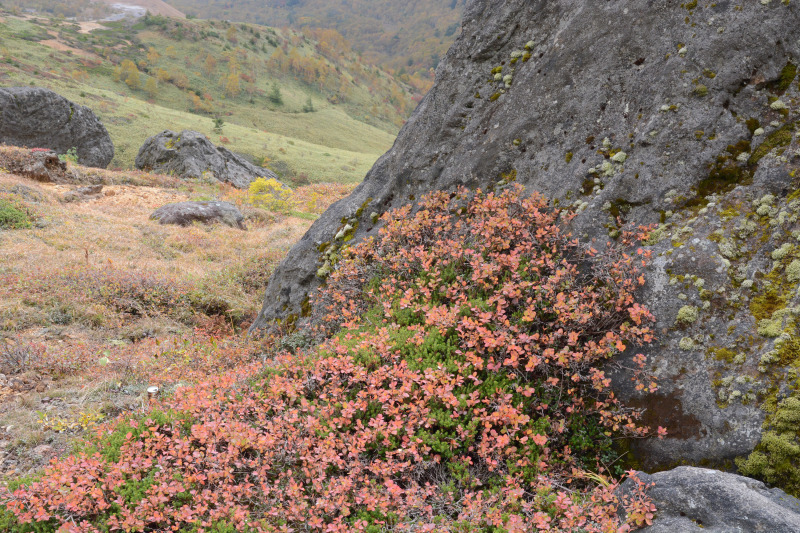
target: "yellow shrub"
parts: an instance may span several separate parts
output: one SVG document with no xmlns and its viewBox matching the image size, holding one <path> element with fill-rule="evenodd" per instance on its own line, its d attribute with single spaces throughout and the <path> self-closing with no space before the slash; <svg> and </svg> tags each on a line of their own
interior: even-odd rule
<svg viewBox="0 0 800 533">
<path fill-rule="evenodd" d="M 259 178 L 250 184 L 248 192 L 248 202 L 253 205 L 259 207 L 275 212 L 288 213 L 297 209 L 298 203 L 290 189 L 274 178 Z"/>
</svg>

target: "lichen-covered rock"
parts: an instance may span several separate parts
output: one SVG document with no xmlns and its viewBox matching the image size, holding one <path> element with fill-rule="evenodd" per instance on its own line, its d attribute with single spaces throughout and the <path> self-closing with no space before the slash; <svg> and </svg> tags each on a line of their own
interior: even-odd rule
<svg viewBox="0 0 800 533">
<path fill-rule="evenodd" d="M 165 131 L 147 139 L 141 148 L 135 160 L 135 164 L 138 169 L 173 175 L 184 178 L 201 178 L 206 177 L 228 183 L 238 188 L 246 188 L 255 180 L 260 177 L 277 179 L 277 175 L 268 169 L 256 166 L 224 147 L 217 147 L 201 133 L 186 130 L 179 133 L 170 131 Z"/>
<path fill-rule="evenodd" d="M 763 483 L 744 477 L 709 469 L 688 467 L 679 467 L 672 470 L 649 475 L 639 472 L 638 477 L 645 483 L 655 485 L 647 492 L 658 510 L 652 525 L 639 531 L 643 533 L 688 533 L 692 532 L 715 533 L 795 533 L 800 530 L 800 501 L 778 489 L 768 489 Z M 628 479 L 621 487 L 622 492 L 631 490 L 634 483 Z"/>
<path fill-rule="evenodd" d="M 217 201 L 204 201 L 200 202 L 189 201 L 169 204 L 161 207 L 151 214 L 150 219 L 158 221 L 162 224 L 170 224 L 182 226 L 189 226 L 196 222 L 207 224 L 222 223 L 235 228 L 245 229 L 243 216 L 236 206 L 227 202 Z"/>
<path fill-rule="evenodd" d="M 800 6 L 795 2 L 645 2 L 570 0 L 472 0 L 466 7 L 462 34 L 437 69 L 435 85 L 403 129 L 391 151 L 382 157 L 351 196 L 332 206 L 313 226 L 274 273 L 254 329 L 263 327 L 272 319 L 301 314 L 305 299 L 331 269 L 338 249 L 375 232 L 377 214 L 420 198 L 427 191 L 464 185 L 487 188 L 514 180 L 553 199 L 558 206 L 575 211 L 573 234 L 597 246 L 619 236 L 622 228 L 644 224 L 659 225 L 647 241 L 654 253 L 642 298 L 657 317 L 658 340 L 646 352 L 661 387 L 658 394 L 641 398 L 624 371 L 614 377 L 621 398 L 646 409 L 645 423 L 668 427 L 669 438 L 632 443 L 633 454 L 644 468 L 689 463 L 728 464 L 752 451 L 760 439 L 767 410 L 792 392 L 793 365 L 800 364 L 800 354 L 774 345 L 782 336 L 795 337 L 800 307 L 792 261 L 800 260 L 800 174 L 800 147 L 796 135 L 800 116 L 796 58 L 800 58 Z M 343 239 L 335 239 L 348 224 L 352 228 Z"/>
<path fill-rule="evenodd" d="M 70 149 L 75 148 L 78 162 L 82 165 L 103 168 L 107 167 L 114 155 L 114 147 L 108 132 L 96 116 L 89 108 L 78 105 L 47 89 L 35 87 L 9 87 L 0 89 L 0 143 L 9 145 L 33 148 L 48 148 L 62 154 L 67 153 Z"/>
</svg>

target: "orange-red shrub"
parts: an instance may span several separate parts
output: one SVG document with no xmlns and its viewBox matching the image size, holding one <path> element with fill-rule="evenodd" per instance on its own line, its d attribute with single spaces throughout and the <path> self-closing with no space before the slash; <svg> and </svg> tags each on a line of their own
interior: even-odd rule
<svg viewBox="0 0 800 533">
<path fill-rule="evenodd" d="M 53 463 L 39 482 L 16 489 L 7 506 L 20 523 L 36 522 L 69 531 L 407 531 L 500 532 L 559 531 L 616 532 L 647 523 L 654 512 L 641 487 L 632 498 L 620 503 L 613 483 L 587 484 L 581 469 L 601 470 L 612 437 L 624 434 L 643 436 L 647 431 L 636 424 L 636 412 L 619 405 L 600 366 L 624 348 L 650 341 L 650 314 L 634 300 L 634 290 L 643 282 L 636 271 L 641 259 L 612 246 L 601 255 L 584 248 L 564 234 L 557 223 L 560 216 L 537 195 L 523 199 L 518 188 L 498 194 L 434 193 L 412 214 L 410 206 L 387 216 L 379 239 L 360 244 L 345 255 L 314 303 L 314 316 L 326 338 L 320 346 L 279 353 L 261 370 L 243 369 L 175 393 L 145 419 L 120 421 L 100 431 L 96 446 L 77 456 Z"/>
</svg>

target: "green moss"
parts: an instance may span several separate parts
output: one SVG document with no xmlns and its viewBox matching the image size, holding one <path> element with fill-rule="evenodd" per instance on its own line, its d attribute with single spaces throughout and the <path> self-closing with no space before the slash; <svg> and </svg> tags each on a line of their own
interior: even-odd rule
<svg viewBox="0 0 800 533">
<path fill-rule="evenodd" d="M 760 128 L 760 122 L 755 118 L 751 118 L 746 120 L 746 125 L 752 136 L 756 130 Z"/>
<path fill-rule="evenodd" d="M 692 1 L 681 5 L 683 7 L 690 11 L 695 9 L 696 8 L 698 4 L 698 0 L 692 0 Z"/>
<path fill-rule="evenodd" d="M 794 125 L 786 125 L 768 136 L 766 140 L 757 148 L 753 152 L 748 162 L 751 166 L 757 164 L 760 160 L 774 149 L 788 146 L 791 142 L 793 137 Z"/>
<path fill-rule="evenodd" d="M 506 172 L 501 173 L 500 176 L 501 182 L 507 183 L 511 183 L 517 181 L 517 170 L 512 168 L 512 169 Z"/>
<path fill-rule="evenodd" d="M 800 497 L 800 398 L 792 396 L 779 403 L 775 412 L 772 416 L 768 417 L 764 424 L 764 431 L 761 441 L 746 459 L 740 458 L 736 460 L 740 473 L 763 480 L 782 489 L 788 493 Z"/>
<path fill-rule="evenodd" d="M 709 91 L 707 86 L 702 84 L 696 86 L 693 91 L 695 95 L 699 97 L 703 97 L 707 96 Z"/>
<path fill-rule="evenodd" d="M 360 218 L 363 214 L 365 210 L 373 200 L 373 198 L 372 197 L 368 197 L 361 205 L 357 210 L 355 214 L 355 218 Z"/>
<path fill-rule="evenodd" d="M 787 303 L 786 297 L 782 295 L 774 288 L 770 288 L 753 297 L 750 302 L 749 308 L 752 315 L 757 321 L 760 321 L 771 318 L 775 312 L 785 308 Z"/>
<path fill-rule="evenodd" d="M 302 317 L 306 317 L 310 316 L 312 309 L 309 296 L 306 296 L 303 300 L 301 304 L 301 315 Z"/>
<path fill-rule="evenodd" d="M 500 96 L 501 94 L 500 92 L 496 92 L 488 99 L 493 102 L 497 100 Z"/>
<path fill-rule="evenodd" d="M 695 188 L 696 193 L 694 197 L 683 204 L 683 207 L 701 207 L 707 205 L 707 197 L 713 194 L 723 194 L 729 192 L 739 185 L 749 184 L 751 177 L 750 170 L 736 159 L 743 153 L 749 153 L 751 145 L 749 141 L 742 140 L 734 144 L 728 145 L 725 151 L 716 158 L 714 163 L 710 164 L 708 177 L 700 181 Z"/>
<path fill-rule="evenodd" d="M 582 194 L 587 195 L 591 195 L 597 185 L 592 178 L 588 178 L 583 181 L 581 189 L 582 189 Z"/>
<path fill-rule="evenodd" d="M 730 219 L 735 218 L 741 215 L 740 209 L 736 206 L 730 206 L 719 212 L 721 220 L 726 221 Z"/>
<path fill-rule="evenodd" d="M 792 366 L 796 367 L 800 366 L 800 337 L 792 337 L 789 339 L 775 341 L 775 362 L 779 365 L 784 367 L 788 366 Z"/>
<path fill-rule="evenodd" d="M 791 62 L 788 62 L 784 67 L 777 79 L 767 84 L 767 89 L 774 93 L 783 94 L 791 85 L 797 75 L 797 66 Z"/>
<path fill-rule="evenodd" d="M 570 163 L 572 159 L 574 154 L 571 151 L 566 153 L 565 158 L 566 163 Z"/>
<path fill-rule="evenodd" d="M 611 206 L 609 212 L 611 216 L 615 219 L 620 218 L 624 219 L 627 214 L 635 207 L 638 207 L 645 204 L 642 202 L 631 202 L 621 198 L 618 198 L 611 202 Z"/>
<path fill-rule="evenodd" d="M 727 348 L 716 347 L 710 349 L 709 352 L 714 358 L 716 360 L 720 361 L 724 361 L 727 363 L 732 364 L 736 358 L 737 354 L 736 352 L 732 350 Z"/>
</svg>

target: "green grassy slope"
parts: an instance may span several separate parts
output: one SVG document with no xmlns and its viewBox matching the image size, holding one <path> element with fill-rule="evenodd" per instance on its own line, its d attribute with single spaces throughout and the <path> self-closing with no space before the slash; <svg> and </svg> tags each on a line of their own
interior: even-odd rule
<svg viewBox="0 0 800 533">
<path fill-rule="evenodd" d="M 306 174 L 311 181 L 359 182 L 376 158 L 390 147 L 399 126 L 414 104 L 410 90 L 385 73 L 359 63 L 356 57 L 320 48 L 318 43 L 297 32 L 212 21 L 180 21 L 154 17 L 130 27 L 117 22 L 84 34 L 78 24 L 62 21 L 18 18 L 5 13 L 0 28 L 0 86 L 31 85 L 45 86 L 95 110 L 111 133 L 117 152 L 111 166 L 129 168 L 144 139 L 165 129 L 195 129 L 208 135 L 215 142 L 266 164 L 289 179 Z M 135 67 L 137 80 L 130 80 L 129 71 L 120 72 L 124 62 Z M 274 102 L 273 87 L 279 87 L 282 103 Z M 221 130 L 214 131 L 214 118 L 224 121 Z"/>
<path fill-rule="evenodd" d="M 426 79 L 428 69 L 435 66 L 454 40 L 459 28 L 465 0 L 416 0 L 412 2 L 400 0 L 239 0 L 167 0 L 168 4 L 175 6 L 186 14 L 207 18 L 241 20 L 274 26 L 288 25 L 296 28 L 315 27 L 335 29 L 348 39 L 367 61 L 420 81 Z"/>
</svg>

